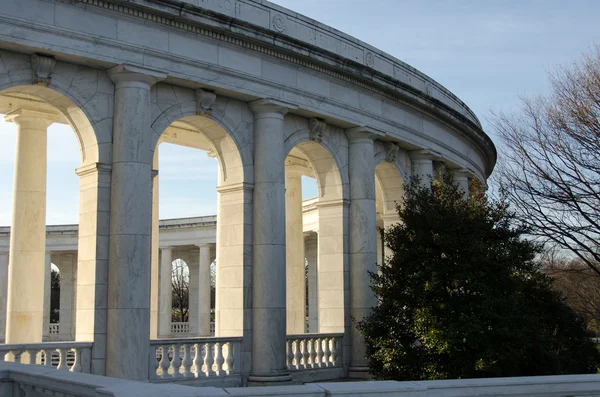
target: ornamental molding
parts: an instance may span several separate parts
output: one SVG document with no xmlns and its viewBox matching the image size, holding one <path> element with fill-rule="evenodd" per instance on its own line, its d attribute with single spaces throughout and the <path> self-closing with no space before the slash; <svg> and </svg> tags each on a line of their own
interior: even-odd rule
<svg viewBox="0 0 600 397">
<path fill-rule="evenodd" d="M 385 145 L 386 157 L 386 161 L 392 163 L 396 161 L 398 157 L 399 150 L 399 146 L 395 143 L 390 141 L 387 141 L 383 144 Z"/>
<path fill-rule="evenodd" d="M 212 106 L 216 99 L 216 93 L 202 89 L 197 89 L 195 92 L 197 104 L 197 115 L 208 115 L 212 114 L 213 110 Z"/>
<path fill-rule="evenodd" d="M 33 54 L 31 57 L 32 79 L 32 84 L 37 85 L 47 86 L 50 84 L 52 77 L 52 73 L 56 64 L 56 61 L 54 57 L 37 54 Z"/>
<path fill-rule="evenodd" d="M 322 119 L 314 118 L 310 118 L 308 122 L 310 134 L 310 138 L 311 140 L 319 143 L 323 141 L 326 124 Z"/>
</svg>

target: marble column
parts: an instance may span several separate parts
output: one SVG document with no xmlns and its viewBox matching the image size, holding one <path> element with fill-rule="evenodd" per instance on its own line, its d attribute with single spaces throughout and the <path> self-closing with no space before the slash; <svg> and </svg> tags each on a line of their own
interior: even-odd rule
<svg viewBox="0 0 600 397">
<path fill-rule="evenodd" d="M 45 221 L 46 203 L 47 127 L 54 121 L 48 114 L 36 111 L 19 110 L 6 115 L 5 120 L 15 123 L 17 127 L 16 151 L 14 173 L 12 218 L 10 242 L 6 334 L 6 343 L 32 343 L 41 342 L 43 333 L 44 281 L 46 262 L 46 249 L 45 245 L 46 235 Z"/>
<path fill-rule="evenodd" d="M 419 177 L 419 183 L 423 186 L 427 187 L 431 187 L 431 183 L 435 176 L 434 166 L 433 161 L 435 157 L 431 152 L 424 150 L 418 150 L 410 153 L 410 157 L 412 165 L 412 175 Z"/>
<path fill-rule="evenodd" d="M 459 169 L 457 170 L 452 170 L 452 174 L 455 182 L 463 192 L 463 196 L 465 199 L 469 198 L 470 192 L 470 177 L 471 175 L 469 171 L 465 169 Z"/>
<path fill-rule="evenodd" d="M 197 296 L 198 294 L 196 310 L 197 310 L 198 336 L 202 336 L 205 337 L 210 336 L 210 319 L 211 315 L 210 306 L 210 267 L 211 261 L 210 248 L 210 244 L 199 244 L 199 263 L 197 276 L 198 280 Z"/>
<path fill-rule="evenodd" d="M 358 127 L 346 131 L 349 141 L 349 169 L 350 193 L 349 228 L 350 286 L 350 313 L 354 321 L 361 321 L 377 303 L 376 298 L 370 287 L 370 281 L 369 272 L 377 272 L 376 219 L 375 173 L 374 154 L 374 131 L 363 127 Z M 350 332 L 351 338 L 351 358 L 349 370 L 349 378 L 368 378 L 368 367 L 364 340 L 361 333 L 353 326 Z"/>
<path fill-rule="evenodd" d="M 161 249 L 160 262 L 160 277 L 159 298 L 158 333 L 158 338 L 164 338 L 172 336 L 171 333 L 172 309 L 172 247 L 164 247 Z"/>
<path fill-rule="evenodd" d="M 8 272 L 9 256 L 8 252 L 0 252 L 0 342 L 4 342 L 6 326 L 7 293 L 8 281 Z"/>
<path fill-rule="evenodd" d="M 148 371 L 150 328 L 150 284 L 151 262 L 152 198 L 153 135 L 151 129 L 150 90 L 152 85 L 166 77 L 164 73 L 127 65 L 120 65 L 108 70 L 108 76 L 115 84 L 115 93 L 113 127 L 113 161 L 111 187 L 107 328 L 107 376 L 138 380 L 148 380 Z"/>
<path fill-rule="evenodd" d="M 286 248 L 286 329 L 287 335 L 306 333 L 306 299 L 304 243 L 302 209 L 302 173 L 292 165 L 285 167 L 285 176 Z"/>
<path fill-rule="evenodd" d="M 250 103 L 250 107 L 254 114 L 254 178 L 253 225 L 252 310 L 252 365 L 249 381 L 258 383 L 267 382 L 284 382 L 292 380 L 286 364 L 286 290 L 285 177 L 284 167 L 285 151 L 284 116 L 293 105 L 273 99 L 264 99 Z"/>
<path fill-rule="evenodd" d="M 51 300 L 51 274 L 52 256 L 51 252 L 47 251 L 45 257 L 44 280 L 44 296 L 43 315 L 43 319 L 42 340 L 45 341 L 49 339 L 49 326 L 50 322 Z"/>
<path fill-rule="evenodd" d="M 73 325 L 73 320 L 74 306 L 73 302 L 75 281 L 76 277 L 76 258 L 74 254 L 70 253 L 61 254 L 62 260 L 59 267 L 60 271 L 60 315 L 59 320 L 60 324 L 59 335 L 59 339 L 69 341 L 74 340 Z"/>
<path fill-rule="evenodd" d="M 153 160 L 152 181 L 152 246 L 151 259 L 150 314 L 150 339 L 158 339 L 158 318 L 159 296 L 159 208 L 159 187 L 158 164 L 158 143 L 155 149 Z"/>
<path fill-rule="evenodd" d="M 308 333 L 315 333 L 319 332 L 318 299 L 318 238 L 316 233 L 310 233 L 305 239 L 305 254 L 308 267 L 308 322 Z"/>
</svg>

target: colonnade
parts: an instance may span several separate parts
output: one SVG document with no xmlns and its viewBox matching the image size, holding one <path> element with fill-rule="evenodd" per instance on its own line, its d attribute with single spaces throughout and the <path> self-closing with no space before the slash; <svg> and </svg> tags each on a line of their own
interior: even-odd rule
<svg viewBox="0 0 600 397">
<path fill-rule="evenodd" d="M 349 196 L 330 201 L 318 199 L 319 228 L 318 233 L 303 234 L 301 172 L 287 162 L 285 115 L 297 108 L 294 104 L 274 99 L 261 99 L 248 104 L 254 116 L 252 184 L 219 187 L 217 242 L 216 255 L 219 260 L 225 258 L 217 289 L 221 319 L 219 335 L 242 335 L 246 337 L 251 355 L 248 380 L 256 383 L 291 381 L 286 362 L 286 335 L 310 332 L 343 332 L 348 373 L 352 377 L 368 377 L 364 340 L 352 322 L 359 321 L 378 303 L 370 287 L 369 272 L 376 272 L 383 250 L 377 236 L 378 218 L 386 228 L 398 220 L 389 208 L 377 218 L 375 144 L 385 136 L 381 131 L 367 127 L 346 129 Z M 105 357 L 96 356 L 108 376 L 147 380 L 149 340 L 153 336 L 168 337 L 171 333 L 171 271 L 176 248 L 171 246 L 158 247 L 157 190 L 155 140 L 151 134 L 150 101 L 151 87 L 166 77 L 161 72 L 121 64 L 107 72 L 115 87 L 112 154 L 110 170 L 110 221 L 107 227 L 107 247 L 95 247 L 108 253 L 106 277 L 97 273 L 78 282 L 77 315 L 86 314 L 85 293 L 94 295 L 96 302 L 92 306 L 96 322 L 77 318 L 77 338 L 106 338 Z M 6 119 L 18 125 L 13 214 L 9 260 L 6 335 L 6 343 L 42 342 L 44 319 L 44 286 L 48 260 L 45 244 L 45 206 L 46 128 L 54 120 L 52 115 L 20 110 L 8 115 Z M 191 282 L 190 311 L 191 335 L 206 336 L 210 334 L 210 264 L 213 258 L 209 244 L 199 242 L 193 253 L 198 257 L 188 261 Z M 431 182 L 437 157 L 429 151 L 414 151 L 409 153 L 413 175 L 419 176 L 423 185 Z M 250 242 L 252 255 L 251 266 L 237 264 L 240 254 Z M 241 235 L 242 245 L 229 246 L 231 229 Z M 468 173 L 460 171 L 457 181 L 468 192 Z M 306 309 L 305 260 L 308 266 L 308 327 Z M 103 309 L 107 315 L 104 333 L 97 325 Z M 251 219 L 251 240 L 243 227 Z M 231 223 L 232 214 L 244 218 Z M 230 261 L 231 251 L 238 253 L 237 259 Z M 246 203 L 251 203 L 251 214 L 246 214 Z M 253 287 L 248 288 L 248 275 Z"/>
</svg>

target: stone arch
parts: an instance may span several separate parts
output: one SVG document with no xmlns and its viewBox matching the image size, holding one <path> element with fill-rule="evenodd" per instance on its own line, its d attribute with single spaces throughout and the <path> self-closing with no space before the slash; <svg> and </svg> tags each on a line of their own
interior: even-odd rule
<svg viewBox="0 0 600 397">
<path fill-rule="evenodd" d="M 294 149 L 301 151 L 305 156 L 314 172 L 319 192 L 319 200 L 326 201 L 347 199 L 349 196 L 349 181 L 347 173 L 347 162 L 339 148 L 340 142 L 336 142 L 332 136 L 342 133 L 330 127 L 319 142 L 312 140 L 310 135 L 310 131 L 307 119 L 302 119 L 306 123 L 306 127 L 302 126 L 298 129 L 292 130 L 286 127 L 286 133 L 290 130 L 290 134 L 286 137 L 284 150 L 286 155 Z"/>
<path fill-rule="evenodd" d="M 74 132 L 79 146 L 81 156 L 80 161 L 81 167 L 97 163 L 110 163 L 112 150 L 112 107 L 114 92 L 114 87 L 112 83 L 106 76 L 105 72 L 92 68 L 60 62 L 56 62 L 48 85 L 34 85 L 32 79 L 32 68 L 30 56 L 0 50 L 0 60 L 5 68 L 0 68 L 0 95 L 8 95 L 14 98 L 15 103 L 21 98 L 21 103 L 29 98 L 41 100 L 59 112 L 66 124 L 70 125 Z M 18 104 L 10 103 L 8 107 L 0 110 L 4 112 L 17 109 Z"/>
<path fill-rule="evenodd" d="M 377 193 L 381 195 L 382 203 L 378 207 L 383 215 L 391 215 L 396 213 L 396 206 L 402 199 L 404 195 L 404 185 L 407 180 L 407 174 L 403 168 L 395 158 L 393 161 L 388 161 L 387 155 L 385 150 L 380 150 L 375 155 L 375 177 Z"/>
<path fill-rule="evenodd" d="M 285 117 L 285 130 L 286 137 L 284 149 L 286 154 L 292 153 L 292 150 L 298 150 L 307 160 L 314 173 L 319 193 L 316 205 L 318 213 L 317 296 L 318 316 L 316 320 L 317 330 L 310 332 L 347 332 L 350 325 L 345 317 L 344 304 L 349 293 L 348 278 L 348 263 L 345 239 L 348 219 L 347 208 L 349 193 L 349 182 L 347 172 L 347 139 L 342 130 L 328 125 L 318 142 L 312 138 L 307 118 L 291 115 Z"/>
<path fill-rule="evenodd" d="M 153 111 L 152 136 L 150 144 L 152 152 L 147 154 L 153 157 L 155 148 L 163 132 L 174 122 L 186 123 L 205 137 L 219 163 L 219 170 L 217 216 L 217 255 L 218 260 L 216 286 L 215 332 L 217 336 L 240 336 L 249 335 L 251 331 L 250 302 L 251 262 L 252 254 L 251 238 L 252 226 L 250 221 L 252 213 L 253 155 L 253 115 L 245 103 L 219 96 L 211 106 L 212 110 L 205 114 L 199 115 L 194 90 L 160 83 L 153 87 L 151 98 Z M 242 356 L 250 354 L 250 339 L 246 338 L 241 348 Z"/>
<path fill-rule="evenodd" d="M 247 138 L 253 134 L 253 125 L 251 121 L 236 120 L 235 116 L 229 111 L 230 107 L 227 103 L 222 107 L 217 107 L 208 115 L 198 115 L 197 102 L 195 100 L 175 104 L 160 113 L 152 122 L 153 138 L 150 147 L 155 148 L 163 132 L 175 121 L 182 121 L 196 128 L 210 143 L 219 163 L 219 187 L 239 183 L 253 183 L 252 157 L 252 148 L 251 141 Z"/>
</svg>

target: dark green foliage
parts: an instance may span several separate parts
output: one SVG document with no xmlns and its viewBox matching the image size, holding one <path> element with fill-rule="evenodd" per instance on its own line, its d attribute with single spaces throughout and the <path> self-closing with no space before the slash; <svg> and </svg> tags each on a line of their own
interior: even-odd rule
<svg viewBox="0 0 600 397">
<path fill-rule="evenodd" d="M 449 176 L 444 176 L 442 181 L 434 181 L 432 189 L 420 188 L 417 180 L 408 185 L 404 201 L 398 209 L 402 222 L 386 231 L 385 242 L 394 253 L 381 269 L 381 275 L 373 275 L 373 288 L 379 299 L 379 306 L 358 325 L 366 340 L 372 375 L 379 379 L 414 380 L 581 373 L 595 372 L 600 362 L 600 356 L 586 333 L 581 320 L 551 287 L 551 280 L 539 270 L 534 258 L 540 250 L 539 246 L 522 238 L 525 230 L 514 226 L 515 220 L 503 203 L 489 203 L 483 193 L 476 193 L 467 201 Z"/>
</svg>

